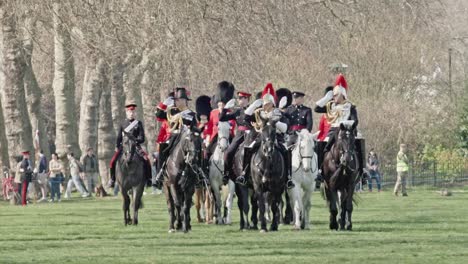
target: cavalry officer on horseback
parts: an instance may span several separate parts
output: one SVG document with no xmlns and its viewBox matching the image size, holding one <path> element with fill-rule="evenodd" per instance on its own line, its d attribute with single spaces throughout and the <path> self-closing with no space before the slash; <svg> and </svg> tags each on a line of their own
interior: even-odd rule
<svg viewBox="0 0 468 264">
<path fill-rule="evenodd" d="M 163 102 L 158 105 L 156 113 L 157 120 L 167 120 L 169 126 L 170 136 L 168 142 L 160 145 L 160 154 L 159 158 L 161 166 L 160 165 L 160 170 L 155 180 L 155 187 L 161 190 L 163 181 L 163 173 L 166 165 L 166 161 L 172 149 L 178 142 L 178 137 L 181 131 L 183 125 L 187 126 L 190 130 L 200 132 L 197 128 L 198 121 L 195 112 L 189 109 L 187 104 L 191 99 L 188 97 L 186 88 L 177 87 L 173 98 L 169 97 Z"/>
<path fill-rule="evenodd" d="M 249 93 L 241 91 L 237 93 L 238 99 L 237 98 L 238 107 L 234 108 L 235 101 L 232 99 L 228 102 L 222 111 L 219 116 L 219 120 L 223 122 L 226 121 L 235 120 L 236 124 L 236 132 L 234 137 L 225 154 L 225 166 L 223 182 L 227 183 L 229 179 L 229 174 L 232 173 L 233 161 L 236 152 L 239 147 L 245 140 L 246 135 L 251 132 L 252 129 L 251 120 L 246 116 L 245 111 L 247 109 L 249 101 L 251 94 Z M 246 164 L 250 160 L 248 156 L 244 151 L 243 171 L 244 171 Z M 245 177 L 241 176 L 236 177 L 236 182 L 245 185 Z M 231 113 L 227 112 L 232 109 Z"/>
<path fill-rule="evenodd" d="M 253 114 L 258 111 L 260 116 L 265 119 L 270 119 L 271 117 L 275 117 L 280 120 L 276 124 L 277 140 L 277 144 L 278 148 L 282 155 L 285 165 L 287 177 L 286 187 L 290 189 L 294 187 L 294 184 L 291 178 L 290 170 L 291 166 L 289 157 L 285 144 L 285 135 L 287 131 L 288 127 L 288 119 L 279 108 L 275 108 L 276 96 L 275 92 L 271 83 L 268 83 L 264 89 L 262 93 L 262 98 L 260 102 L 263 106 L 261 109 L 257 109 L 259 105 L 259 100 L 256 101 L 250 106 L 245 110 L 245 114 L 255 123 L 259 122 Z M 254 153 L 261 143 L 256 140 L 247 148 L 251 148 L 250 152 Z M 282 105 L 286 104 L 286 97 L 282 98 L 279 104 Z"/>
<path fill-rule="evenodd" d="M 115 166 L 118 159 L 122 151 L 122 143 L 124 137 L 128 137 L 134 140 L 136 151 L 139 157 L 144 160 L 144 168 L 146 177 L 149 182 L 151 181 L 151 168 L 150 161 L 146 152 L 142 149 L 141 144 L 145 143 L 145 136 L 144 127 L 142 122 L 136 119 L 136 109 L 137 105 L 133 102 L 129 102 L 125 105 L 126 113 L 126 118 L 121 124 L 117 136 L 115 152 L 110 164 L 110 172 L 111 174 L 110 187 L 114 187 L 115 183 Z"/>
<path fill-rule="evenodd" d="M 204 161 L 205 165 L 205 170 L 208 171 L 209 162 L 210 158 L 213 153 L 216 146 L 218 142 L 218 122 L 220 121 L 219 117 L 225 106 L 233 97 L 235 89 L 234 85 L 231 82 L 223 81 L 218 84 L 217 89 L 217 94 L 212 97 L 212 103 L 214 103 L 217 108 L 212 110 L 210 113 L 209 119 L 204 132 L 206 136 L 205 139 L 205 157 Z M 235 122 L 230 120 L 231 126 L 230 135 L 231 139 L 234 136 Z"/>
<path fill-rule="evenodd" d="M 324 113 L 328 122 L 330 123 L 330 129 L 327 135 L 328 141 L 323 152 L 321 162 L 323 163 L 323 158 L 333 145 L 335 143 L 337 134 L 340 128 L 340 124 L 344 121 L 352 120 L 354 122 L 353 126 L 355 135 L 357 134 L 358 117 L 356 107 L 348 100 L 347 91 L 347 84 L 344 77 L 341 73 L 337 78 L 335 85 L 332 91 L 328 91 L 323 98 L 316 102 L 315 112 L 320 113 Z M 323 181 L 322 169 L 318 172 L 317 181 Z M 323 164 L 319 164 L 321 169 Z M 360 152 L 358 158 L 362 155 Z"/>
</svg>

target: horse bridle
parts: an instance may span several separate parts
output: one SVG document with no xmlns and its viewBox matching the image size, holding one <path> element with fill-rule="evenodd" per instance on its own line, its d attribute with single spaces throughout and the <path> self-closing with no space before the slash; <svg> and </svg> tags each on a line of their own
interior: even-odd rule
<svg viewBox="0 0 468 264">
<path fill-rule="evenodd" d="M 302 155 L 301 146 L 301 140 L 298 139 L 299 142 L 295 144 L 298 149 L 299 147 L 299 149 L 300 163 L 298 167 L 294 172 L 297 172 L 302 166 L 303 168 L 303 159 L 310 159 L 312 160 L 314 156 L 304 156 Z M 315 169 L 310 171 L 313 173 L 317 171 L 318 169 L 318 164 L 316 163 L 317 165 Z"/>
<path fill-rule="evenodd" d="M 220 145 L 221 140 L 225 140 L 227 144 L 228 145 L 229 145 L 229 141 L 228 137 L 218 137 L 218 142 L 217 147 L 220 148 L 220 150 L 225 151 L 227 148 L 223 150 L 224 149 L 221 149 L 221 143 Z"/>
<path fill-rule="evenodd" d="M 351 160 L 357 162 L 355 157 L 355 151 L 353 146 L 348 146 L 348 149 L 344 149 L 344 148 L 343 144 L 340 144 L 340 150 L 339 148 L 340 158 L 340 165 L 343 165 L 344 158 L 346 154 L 349 154 L 351 156 Z M 349 138 L 351 133 L 350 131 L 346 130 L 345 133 L 346 134 L 346 138 Z M 348 166 L 350 165 L 346 165 L 344 166 L 352 172 L 353 172 L 357 169 L 353 169 Z M 337 132 L 339 133 L 338 136 L 339 139 L 342 139 L 341 133 Z"/>
</svg>

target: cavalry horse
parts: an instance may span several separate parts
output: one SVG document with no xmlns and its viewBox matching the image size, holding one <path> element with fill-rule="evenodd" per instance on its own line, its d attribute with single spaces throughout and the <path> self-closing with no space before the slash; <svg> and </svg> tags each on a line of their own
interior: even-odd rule
<svg viewBox="0 0 468 264">
<path fill-rule="evenodd" d="M 258 218 L 258 207 L 254 192 L 253 191 L 253 186 L 248 182 L 247 185 L 235 184 L 235 193 L 237 197 L 237 202 L 239 210 L 240 216 L 240 230 L 257 230 Z M 232 171 L 229 175 L 230 175 L 230 179 L 229 184 L 236 181 L 234 180 L 245 172 L 243 167 L 244 161 L 244 157 L 246 150 L 245 146 L 250 144 L 253 139 L 255 132 L 251 131 L 244 134 L 244 141 L 238 148 L 235 154 L 233 162 Z M 251 224 L 249 221 L 249 212 L 250 208 L 249 203 L 249 196 L 250 198 L 250 204 L 252 205 Z M 247 168 L 245 173 L 249 172 L 250 168 L 250 159 L 248 162 L 249 164 Z M 227 198 L 231 198 L 232 200 L 232 195 Z"/>
<path fill-rule="evenodd" d="M 125 225 L 131 225 L 129 224 L 138 225 L 138 211 L 143 205 L 141 200 L 146 182 L 146 177 L 144 167 L 144 161 L 137 152 L 136 143 L 132 135 L 126 133 L 123 139 L 122 153 L 116 163 L 116 179 L 118 184 L 119 184 L 123 200 L 124 221 Z M 133 221 L 130 216 L 130 205 L 132 199 L 133 210 Z M 130 198 L 129 190 L 131 190 L 132 198 L 131 200 Z"/>
<path fill-rule="evenodd" d="M 261 141 L 259 149 L 254 154 L 250 164 L 251 175 L 260 215 L 261 228 L 261 232 L 267 232 L 267 223 L 265 213 L 268 209 L 266 203 L 270 207 L 273 215 L 270 228 L 270 231 L 277 231 L 280 218 L 280 210 L 279 205 L 281 201 L 281 196 L 285 188 L 285 184 L 286 170 L 282 154 L 276 145 L 276 121 L 271 119 L 269 120 L 263 120 L 263 126 L 261 129 L 259 137 Z"/>
<path fill-rule="evenodd" d="M 315 181 L 318 171 L 318 167 L 317 156 L 314 150 L 315 143 L 314 142 L 314 136 L 306 130 L 304 129 L 298 133 L 298 140 L 292 151 L 292 179 L 295 184 L 294 188 L 288 190 L 291 206 L 294 210 L 294 229 L 298 230 L 301 229 L 309 229 L 309 214 L 311 207 L 311 195 L 315 187 Z"/>
<path fill-rule="evenodd" d="M 212 191 L 214 197 L 215 209 L 214 217 L 216 218 L 216 224 L 223 224 L 222 209 L 223 202 L 221 196 L 221 189 L 223 185 L 224 165 L 224 156 L 229 144 L 230 122 L 218 122 L 218 131 L 217 144 L 213 154 L 210 159 L 209 175 L 210 183 Z M 226 206 L 228 210 L 226 218 L 224 222 L 227 224 L 231 223 L 232 200 L 229 196 L 233 197 L 234 193 L 234 183 L 230 181 L 228 184 L 229 193 L 228 197 L 226 201 Z M 209 211 L 209 220 L 213 219 Z"/>
<path fill-rule="evenodd" d="M 167 159 L 164 174 L 164 191 L 166 198 L 170 218 L 169 223 L 169 232 L 172 233 L 180 229 L 186 233 L 191 229 L 190 220 L 190 209 L 192 205 L 192 199 L 195 189 L 195 185 L 198 179 L 198 175 L 202 173 L 200 164 L 201 160 L 201 140 L 199 132 L 193 132 L 183 124 L 178 135 L 177 143 L 172 149 L 170 154 Z"/>
<path fill-rule="evenodd" d="M 325 193 L 330 213 L 330 221 L 329 228 L 338 230 L 338 223 L 336 218 L 340 209 L 340 214 L 339 224 L 340 230 L 352 230 L 353 197 L 355 186 L 359 176 L 359 164 L 355 149 L 355 134 L 354 136 L 355 124 L 351 121 L 346 121 L 341 124 L 336 136 L 336 140 L 330 151 L 324 156 L 323 168 L 325 184 Z"/>
</svg>

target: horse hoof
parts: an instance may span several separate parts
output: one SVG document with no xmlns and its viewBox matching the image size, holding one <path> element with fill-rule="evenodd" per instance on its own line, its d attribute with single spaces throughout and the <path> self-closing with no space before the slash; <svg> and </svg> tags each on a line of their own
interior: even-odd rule
<svg viewBox="0 0 468 264">
<path fill-rule="evenodd" d="M 346 230 L 351 231 L 352 231 L 352 225 L 348 225 L 350 226 L 347 226 Z"/>
<path fill-rule="evenodd" d="M 299 226 L 295 225 L 293 227 L 294 232 L 295 231 L 300 231 L 301 229 Z"/>
<path fill-rule="evenodd" d="M 258 228 L 255 224 L 254 226 L 252 226 L 251 225 L 250 230 L 258 230 Z"/>
<path fill-rule="evenodd" d="M 267 230 L 263 229 L 262 230 L 261 228 L 260 233 L 267 233 Z"/>
<path fill-rule="evenodd" d="M 174 233 L 177 231 L 174 229 L 170 229 L 169 228 L 168 233 Z"/>
</svg>

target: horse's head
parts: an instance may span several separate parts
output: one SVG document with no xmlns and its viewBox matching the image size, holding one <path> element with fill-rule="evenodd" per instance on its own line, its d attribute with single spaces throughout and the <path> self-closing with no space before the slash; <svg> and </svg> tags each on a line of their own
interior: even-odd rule
<svg viewBox="0 0 468 264">
<path fill-rule="evenodd" d="M 217 147 L 221 149 L 220 150 L 224 152 L 227 148 L 229 143 L 229 139 L 230 129 L 231 127 L 229 122 L 219 122 L 218 125 L 218 138 Z"/>
<path fill-rule="evenodd" d="M 299 137 L 298 142 L 298 146 L 297 147 L 299 152 L 299 156 L 301 160 L 303 167 L 304 171 L 310 171 L 312 168 L 312 164 L 313 158 L 315 154 L 314 150 L 315 146 L 313 135 L 310 133 L 305 129 L 304 129 L 299 133 L 298 134 Z"/>
<path fill-rule="evenodd" d="M 267 157 L 271 158 L 274 150 L 276 139 L 276 125 L 275 127 L 276 122 L 270 120 L 270 121 L 266 122 L 263 127 L 261 133 L 261 149 L 264 156 Z"/>
<path fill-rule="evenodd" d="M 124 134 L 122 142 L 122 153 L 126 155 L 131 154 L 133 154 L 136 149 L 136 142 L 135 140 L 131 134 Z"/>
<path fill-rule="evenodd" d="M 199 132 L 194 132 L 184 126 L 181 142 L 183 146 L 183 151 L 185 154 L 185 162 L 192 165 L 196 164 L 200 161 L 202 145 L 202 141 Z"/>
<path fill-rule="evenodd" d="M 354 160 L 355 152 L 355 136 L 354 132 L 355 128 L 354 122 L 345 122 L 340 125 L 340 129 L 337 137 L 336 146 L 338 147 L 340 154 L 340 164 L 344 166 L 348 166 L 357 162 Z"/>
</svg>

